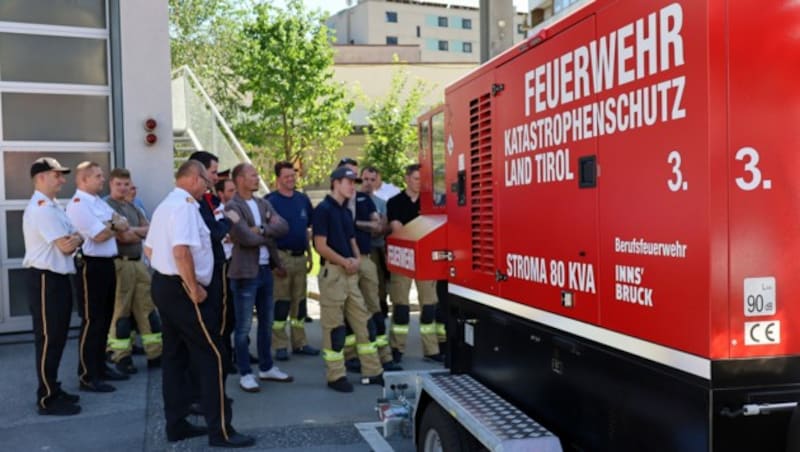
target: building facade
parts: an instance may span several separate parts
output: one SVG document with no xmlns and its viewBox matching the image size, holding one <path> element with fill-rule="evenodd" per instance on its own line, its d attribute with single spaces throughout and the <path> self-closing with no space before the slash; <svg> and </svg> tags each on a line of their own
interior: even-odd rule
<svg viewBox="0 0 800 452">
<path fill-rule="evenodd" d="M 480 62 L 480 18 L 478 8 L 443 2 L 404 0 L 359 0 L 357 4 L 333 15 L 327 20 L 327 26 L 332 29 L 338 45 L 408 45 L 415 44 L 420 46 L 420 61 L 425 62 Z M 525 38 L 525 13 L 515 14 L 513 24 L 503 24 L 503 28 L 513 35 L 513 42 L 516 43 Z"/>
<path fill-rule="evenodd" d="M 170 66 L 167 3 L 159 0 L 4 0 L 0 4 L 0 189 L 0 333 L 31 330 L 22 262 L 25 250 L 22 233 L 22 213 L 33 190 L 28 171 L 33 160 L 44 155 L 52 156 L 71 169 L 82 160 L 94 160 L 108 170 L 118 165 L 130 169 L 146 206 L 152 208 L 170 186 L 173 153 L 171 133 Z M 155 118 L 157 143 L 145 145 L 144 122 Z M 75 190 L 73 173 L 59 195 L 62 200 L 68 200 Z"/>
</svg>

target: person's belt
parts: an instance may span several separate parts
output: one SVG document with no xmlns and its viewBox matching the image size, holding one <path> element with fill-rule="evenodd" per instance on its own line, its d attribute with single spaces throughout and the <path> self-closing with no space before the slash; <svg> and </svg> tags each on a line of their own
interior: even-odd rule
<svg viewBox="0 0 800 452">
<path fill-rule="evenodd" d="M 135 257 L 119 255 L 120 256 L 116 256 L 115 259 L 126 261 L 139 261 L 141 258 L 141 256 L 135 256 Z"/>
<path fill-rule="evenodd" d="M 83 253 L 82 258 L 88 260 L 111 260 L 115 258 L 117 257 L 115 256 L 106 256 L 108 257 L 100 256 L 91 256 L 84 254 Z"/>
<path fill-rule="evenodd" d="M 288 253 L 292 256 L 296 257 L 305 255 L 306 251 L 307 250 L 296 250 L 284 249 L 280 249 L 280 251 L 283 251 Z"/>
</svg>

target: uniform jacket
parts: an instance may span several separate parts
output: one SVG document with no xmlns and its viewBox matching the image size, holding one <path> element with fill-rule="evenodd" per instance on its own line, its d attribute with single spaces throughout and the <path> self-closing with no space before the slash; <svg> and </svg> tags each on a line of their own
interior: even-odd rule
<svg viewBox="0 0 800 452">
<path fill-rule="evenodd" d="M 258 275 L 259 246 L 268 246 L 270 263 L 271 268 L 282 267 L 278 254 L 278 250 L 275 239 L 284 235 L 288 232 L 288 223 L 276 212 L 268 201 L 257 196 L 252 198 L 256 203 L 261 216 L 264 234 L 255 234 L 250 228 L 256 225 L 250 209 L 244 199 L 237 193 L 225 206 L 225 210 L 233 210 L 242 218 L 238 223 L 233 225 L 229 233 L 234 246 L 228 273 L 228 277 L 235 279 L 249 279 L 254 278 Z M 277 217 L 278 221 L 274 223 L 269 222 L 272 217 Z"/>
</svg>

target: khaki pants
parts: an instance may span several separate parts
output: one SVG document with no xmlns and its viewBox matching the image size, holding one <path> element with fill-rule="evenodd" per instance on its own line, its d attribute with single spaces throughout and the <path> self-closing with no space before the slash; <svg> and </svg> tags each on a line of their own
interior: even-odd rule
<svg viewBox="0 0 800 452">
<path fill-rule="evenodd" d="M 399 273 L 392 273 L 390 281 L 390 295 L 393 311 L 390 338 L 390 346 L 404 354 L 409 330 L 409 295 L 412 279 Z M 420 332 L 424 356 L 435 355 L 439 353 L 435 316 L 435 309 L 437 301 L 435 280 L 413 280 L 416 284 L 421 311 L 420 320 Z"/>
<path fill-rule="evenodd" d="M 385 247 L 373 247 L 370 254 L 370 258 L 376 267 L 378 282 L 378 297 L 381 308 L 384 315 L 388 315 L 387 294 L 387 279 L 389 275 L 386 269 L 386 258 L 385 254 L 386 252 Z"/>
<path fill-rule="evenodd" d="M 378 349 L 381 362 L 384 363 L 392 361 L 391 351 L 385 329 L 385 319 L 382 313 L 379 296 L 379 291 L 380 281 L 378 268 L 372 260 L 362 256 L 359 269 L 359 288 L 364 299 L 367 311 L 373 321 L 375 330 L 375 336 L 374 341 Z"/>
<path fill-rule="evenodd" d="M 153 359 L 162 355 L 161 322 L 150 295 L 151 278 L 147 268 L 141 260 L 135 261 L 131 260 L 115 259 L 116 284 L 115 303 L 108 338 L 108 349 L 112 351 L 112 360 L 117 363 L 122 359 L 131 355 L 132 347 L 132 331 L 134 318 L 148 359 Z"/>
<path fill-rule="evenodd" d="M 279 250 L 279 256 L 284 265 L 287 273 L 287 277 L 279 277 L 273 272 L 274 279 L 273 298 L 275 302 L 275 314 L 272 333 L 272 349 L 286 349 L 289 345 L 289 337 L 286 331 L 286 324 L 290 325 L 292 349 L 299 349 L 307 345 L 305 329 L 307 285 L 306 256 L 292 256 L 290 252 Z"/>
<path fill-rule="evenodd" d="M 342 266 L 326 263 L 320 272 L 319 279 L 322 335 L 322 356 L 325 361 L 327 382 L 331 382 L 346 376 L 344 361 L 344 349 L 346 336 L 345 319 L 352 328 L 356 338 L 356 346 L 363 376 L 370 377 L 382 374 L 382 369 L 375 344 L 370 342 L 367 327 L 369 316 L 362 296 L 358 286 L 358 274 L 348 275 Z"/>
</svg>

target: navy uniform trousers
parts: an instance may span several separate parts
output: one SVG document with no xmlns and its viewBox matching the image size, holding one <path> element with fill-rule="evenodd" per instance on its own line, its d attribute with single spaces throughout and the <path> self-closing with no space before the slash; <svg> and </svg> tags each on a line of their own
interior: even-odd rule
<svg viewBox="0 0 800 452">
<path fill-rule="evenodd" d="M 30 268 L 28 274 L 29 306 L 32 318 L 35 338 L 36 364 L 38 381 L 37 398 L 37 403 L 40 408 L 45 408 L 51 398 L 60 393 L 60 386 L 57 380 L 58 369 L 67 337 L 72 308 L 71 286 L 69 276 L 45 270 Z"/>
<path fill-rule="evenodd" d="M 112 257 L 99 257 L 83 256 L 83 265 L 77 267 L 78 272 L 73 279 L 79 315 L 82 319 L 78 353 L 79 357 L 78 374 L 81 383 L 88 384 L 98 380 L 102 380 L 105 372 L 106 348 L 109 330 L 115 301 L 116 281 L 115 267 Z"/>
<path fill-rule="evenodd" d="M 163 347 L 162 361 L 163 395 L 167 430 L 178 427 L 189 413 L 193 397 L 191 385 L 187 385 L 187 368 L 198 384 L 200 392 L 200 403 L 204 412 L 210 439 L 227 439 L 232 432 L 230 404 L 225 396 L 224 368 L 219 330 L 218 306 L 205 302 L 198 305 L 192 302 L 182 285 L 180 277 L 165 275 L 155 272 L 152 279 L 152 297 L 161 314 Z"/>
</svg>

